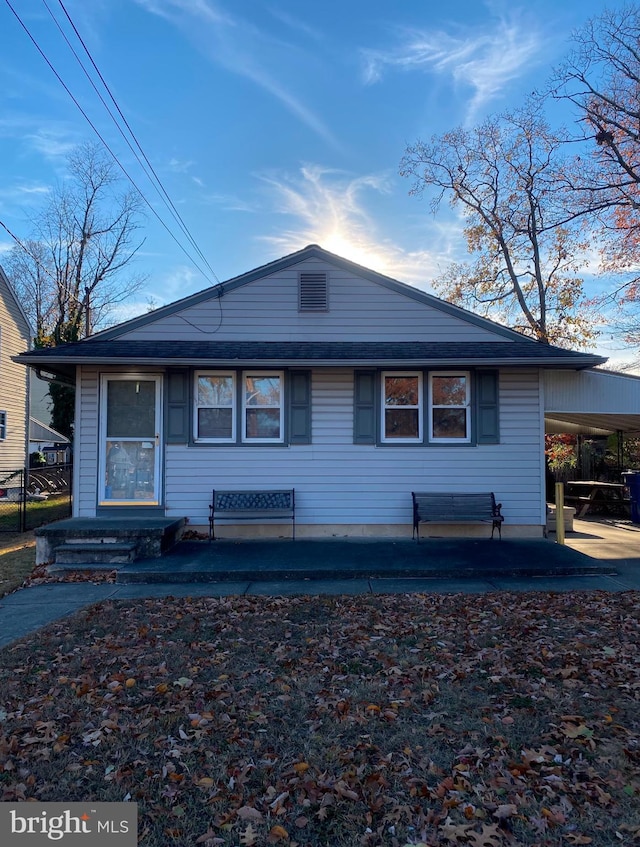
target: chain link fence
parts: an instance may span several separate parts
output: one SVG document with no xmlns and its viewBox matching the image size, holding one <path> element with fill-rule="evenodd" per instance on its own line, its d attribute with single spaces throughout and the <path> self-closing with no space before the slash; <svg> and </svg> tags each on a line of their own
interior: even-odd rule
<svg viewBox="0 0 640 847">
<path fill-rule="evenodd" d="M 0 532 L 23 532 L 71 515 L 72 501 L 72 465 L 54 465 L 41 468 L 0 469 Z"/>
</svg>

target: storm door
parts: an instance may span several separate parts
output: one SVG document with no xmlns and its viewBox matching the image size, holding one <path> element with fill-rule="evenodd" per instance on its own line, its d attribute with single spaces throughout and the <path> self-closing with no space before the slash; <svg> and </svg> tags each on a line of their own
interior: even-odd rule
<svg viewBox="0 0 640 847">
<path fill-rule="evenodd" d="M 100 426 L 99 499 L 100 505 L 157 505 L 160 501 L 161 460 L 160 439 L 161 405 L 161 376 L 144 375 L 135 376 L 103 375 L 101 381 Z"/>
</svg>

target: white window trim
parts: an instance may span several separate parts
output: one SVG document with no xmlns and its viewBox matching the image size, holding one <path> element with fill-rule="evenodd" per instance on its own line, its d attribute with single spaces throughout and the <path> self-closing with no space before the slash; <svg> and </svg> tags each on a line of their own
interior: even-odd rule
<svg viewBox="0 0 640 847">
<path fill-rule="evenodd" d="M 380 436 L 381 443 L 388 444 L 413 444 L 422 443 L 423 439 L 423 422 L 424 414 L 423 410 L 424 406 L 423 401 L 423 373 L 420 371 L 385 371 L 381 373 L 381 413 Z M 418 377 L 418 405 L 387 406 L 385 400 L 385 381 L 386 377 Z M 407 409 L 417 409 L 418 413 L 418 437 L 386 437 L 385 432 L 385 411 L 392 408 Z"/>
<path fill-rule="evenodd" d="M 6 440 L 7 436 L 7 414 L 6 410 L 0 410 L 0 441 Z"/>
<path fill-rule="evenodd" d="M 194 441 L 198 443 L 223 443 L 228 444 L 236 442 L 237 432 L 237 376 L 235 371 L 207 370 L 202 370 L 194 373 L 193 433 Z M 200 377 L 231 377 L 233 386 L 232 391 L 232 398 L 230 406 L 215 406 L 200 405 L 198 402 L 198 382 Z M 200 436 L 198 431 L 199 421 L 198 410 L 202 408 L 231 408 L 232 412 L 232 418 L 231 433 L 230 437 Z"/>
<path fill-rule="evenodd" d="M 251 444 L 265 444 L 284 443 L 285 382 L 284 377 L 284 371 L 272 371 L 262 370 L 258 369 L 247 370 L 242 372 L 242 428 L 241 437 L 242 443 Z M 247 409 L 261 408 L 260 407 L 248 406 L 246 402 L 246 390 L 245 385 L 247 377 L 265 378 L 266 377 L 278 377 L 280 381 L 280 403 L 279 407 L 272 406 L 262 408 L 279 408 L 279 427 L 280 435 L 276 438 L 256 438 L 247 436 L 246 427 L 246 415 Z"/>
<path fill-rule="evenodd" d="M 458 371 L 449 370 L 445 371 L 433 371 L 429 373 L 429 404 L 428 408 L 429 420 L 429 441 L 438 444 L 465 444 L 471 442 L 471 376 L 469 371 Z M 464 438 L 446 438 L 434 435 L 433 428 L 433 410 L 438 408 L 457 409 L 464 409 L 466 414 L 466 428 L 467 436 Z M 433 404 L 433 377 L 465 377 L 466 392 L 465 393 L 465 405 L 437 405 Z"/>
</svg>

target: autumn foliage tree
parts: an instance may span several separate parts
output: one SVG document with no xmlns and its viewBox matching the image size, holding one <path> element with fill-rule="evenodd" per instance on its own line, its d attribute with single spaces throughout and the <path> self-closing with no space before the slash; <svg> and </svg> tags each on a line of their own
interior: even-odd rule
<svg viewBox="0 0 640 847">
<path fill-rule="evenodd" d="M 540 341 L 575 346 L 585 345 L 594 337 L 594 328 L 584 309 L 583 281 L 579 275 L 586 244 L 578 216 L 567 210 L 559 176 L 564 162 L 564 136 L 553 132 L 542 116 L 539 104 L 531 101 L 523 109 L 487 119 L 482 125 L 469 129 L 459 128 L 408 147 L 401 163 L 401 174 L 413 179 L 413 195 L 430 194 L 432 211 L 436 212 L 445 197 L 464 216 L 464 233 L 472 262 L 453 264 L 435 283 L 435 288 L 449 300 L 500 320 Z"/>
</svg>

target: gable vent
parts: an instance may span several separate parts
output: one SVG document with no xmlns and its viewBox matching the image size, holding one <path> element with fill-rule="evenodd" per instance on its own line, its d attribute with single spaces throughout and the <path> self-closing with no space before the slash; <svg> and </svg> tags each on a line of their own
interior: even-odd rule
<svg viewBox="0 0 640 847">
<path fill-rule="evenodd" d="M 301 272 L 299 278 L 299 311 L 328 311 L 328 276 L 326 272 Z"/>
</svg>

